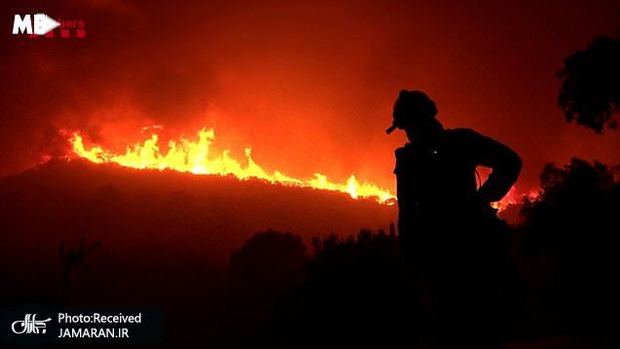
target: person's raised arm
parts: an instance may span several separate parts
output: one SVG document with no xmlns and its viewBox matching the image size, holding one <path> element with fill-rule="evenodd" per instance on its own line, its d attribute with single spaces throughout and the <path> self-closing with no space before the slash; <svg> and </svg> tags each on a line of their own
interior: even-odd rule
<svg viewBox="0 0 620 349">
<path fill-rule="evenodd" d="M 490 138 L 471 131 L 468 140 L 476 162 L 479 165 L 491 168 L 492 172 L 487 179 L 478 190 L 479 199 L 483 202 L 495 202 L 501 200 L 508 192 L 517 179 L 522 167 L 522 161 L 518 154 L 507 146 Z"/>
</svg>

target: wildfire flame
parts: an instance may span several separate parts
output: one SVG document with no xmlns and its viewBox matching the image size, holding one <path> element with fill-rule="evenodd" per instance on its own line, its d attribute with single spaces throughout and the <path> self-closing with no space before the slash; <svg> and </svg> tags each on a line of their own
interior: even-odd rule
<svg viewBox="0 0 620 349">
<path fill-rule="evenodd" d="M 540 193 L 535 190 L 531 190 L 527 192 L 523 193 L 517 192 L 516 186 L 513 186 L 505 196 L 498 202 L 492 203 L 491 206 L 501 212 L 507 208 L 512 205 L 518 205 L 522 204 L 524 200 L 533 201 L 539 197 Z"/>
<path fill-rule="evenodd" d="M 390 205 L 394 204 L 396 197 L 390 190 L 382 188 L 370 182 L 365 181 L 361 182 L 352 174 L 345 183 L 336 183 L 329 180 L 325 174 L 315 173 L 313 178 L 307 179 L 300 179 L 287 175 L 280 171 L 267 171 L 253 160 L 251 147 L 245 148 L 245 161 L 240 161 L 232 157 L 228 149 L 215 155 L 211 146 L 215 138 L 215 131 L 211 129 L 203 129 L 198 132 L 197 140 L 182 138 L 177 141 L 169 140 L 167 150 L 164 154 L 158 145 L 159 136 L 155 133 L 141 143 L 137 143 L 132 146 L 127 147 L 124 154 L 117 154 L 107 150 L 98 145 L 93 145 L 88 148 L 84 145 L 84 140 L 79 132 L 74 132 L 69 140 L 76 155 L 94 163 L 113 163 L 126 167 L 137 169 L 172 170 L 200 175 L 232 175 L 241 180 L 254 178 L 284 185 L 303 187 L 347 193 L 354 199 L 363 198 L 375 198 L 378 202 Z M 535 191 L 519 194 L 514 186 L 501 201 L 492 204 L 493 207 L 501 211 L 512 205 L 519 204 L 524 198 L 535 199 L 539 193 Z M 161 129 L 161 126 L 144 128 L 150 130 Z"/>
<path fill-rule="evenodd" d="M 304 187 L 348 193 L 354 199 L 375 197 L 379 203 L 393 204 L 395 197 L 391 192 L 365 180 L 361 182 L 352 174 L 345 183 L 335 183 L 328 180 L 327 176 L 319 173 L 314 173 L 314 178 L 306 179 L 295 178 L 287 175 L 280 171 L 268 171 L 254 161 L 252 157 L 251 148 L 245 148 L 245 161 L 240 161 L 232 157 L 229 150 L 225 150 L 215 155 L 211 146 L 215 138 L 215 133 L 213 129 L 203 129 L 198 132 L 198 140 L 183 138 L 177 141 L 169 140 L 167 151 L 162 152 L 158 144 L 159 138 L 157 134 L 153 133 L 150 138 L 127 148 L 124 154 L 116 154 L 96 145 L 86 148 L 83 138 L 79 132 L 75 132 L 70 139 L 75 155 L 95 163 L 115 163 L 122 166 L 138 169 L 171 170 L 202 175 L 232 175 L 241 180 L 255 178 L 285 185 Z"/>
</svg>

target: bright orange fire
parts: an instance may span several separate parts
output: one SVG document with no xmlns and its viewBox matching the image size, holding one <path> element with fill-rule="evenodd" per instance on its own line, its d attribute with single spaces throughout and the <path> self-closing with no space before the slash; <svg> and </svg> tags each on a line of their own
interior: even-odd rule
<svg viewBox="0 0 620 349">
<path fill-rule="evenodd" d="M 529 192 L 523 193 L 518 193 L 516 186 L 513 186 L 500 202 L 496 202 L 491 204 L 491 206 L 501 212 L 507 208 L 511 205 L 518 205 L 522 203 L 524 199 L 531 201 L 535 200 L 539 197 L 539 192 L 534 190 L 530 190 Z"/>
<path fill-rule="evenodd" d="M 75 154 L 94 163 L 114 163 L 127 167 L 138 169 L 173 170 L 201 175 L 232 175 L 241 180 L 254 178 L 284 185 L 303 187 L 347 193 L 353 198 L 375 198 L 380 203 L 392 205 L 395 201 L 396 197 L 390 190 L 382 188 L 368 181 L 360 181 L 352 174 L 345 183 L 338 183 L 330 181 L 325 174 L 315 173 L 313 178 L 305 179 L 295 178 L 277 170 L 271 171 L 266 170 L 252 159 L 251 148 L 245 148 L 245 160 L 241 161 L 232 157 L 228 149 L 215 154 L 211 146 L 215 138 L 215 133 L 213 129 L 203 129 L 198 132 L 197 140 L 182 138 L 177 141 L 169 140 L 167 151 L 162 152 L 158 144 L 159 138 L 157 134 L 153 133 L 150 138 L 127 148 L 124 154 L 119 154 L 109 151 L 98 145 L 93 145 L 87 148 L 82 137 L 79 132 L 74 132 L 70 139 Z M 492 203 L 493 207 L 501 211 L 512 205 L 518 204 L 526 197 L 533 199 L 539 194 L 534 191 L 524 194 L 518 194 L 514 185 L 507 195 L 500 202 Z"/>
<path fill-rule="evenodd" d="M 218 154 L 214 153 L 211 146 L 215 138 L 215 133 L 213 129 L 203 129 L 198 132 L 197 140 L 182 138 L 177 141 L 169 140 L 167 152 L 162 152 L 158 144 L 159 138 L 157 134 L 152 134 L 150 138 L 127 148 L 124 154 L 116 154 L 96 145 L 87 148 L 82 137 L 78 132 L 74 133 L 70 139 L 75 154 L 94 163 L 114 163 L 127 167 L 138 169 L 173 170 L 203 175 L 232 175 L 241 180 L 255 178 L 285 185 L 304 187 L 348 193 L 353 198 L 376 198 L 378 202 L 392 204 L 395 196 L 388 190 L 366 181 L 360 181 L 352 174 L 345 183 L 330 182 L 325 174 L 315 173 L 313 178 L 301 179 L 289 176 L 280 171 L 268 171 L 254 161 L 251 155 L 251 148 L 245 148 L 245 161 L 240 161 L 232 157 L 229 150 L 225 150 Z"/>
</svg>

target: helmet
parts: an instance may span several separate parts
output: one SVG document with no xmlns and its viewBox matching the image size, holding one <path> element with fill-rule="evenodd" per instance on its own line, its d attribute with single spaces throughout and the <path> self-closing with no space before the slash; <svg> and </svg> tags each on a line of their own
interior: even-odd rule
<svg viewBox="0 0 620 349">
<path fill-rule="evenodd" d="M 397 99 L 394 105 L 393 114 L 393 125 L 385 131 L 389 134 L 397 128 L 403 127 L 405 125 L 424 119 L 434 118 L 437 114 L 438 110 L 434 102 L 423 92 L 415 90 L 401 90 Z"/>
</svg>

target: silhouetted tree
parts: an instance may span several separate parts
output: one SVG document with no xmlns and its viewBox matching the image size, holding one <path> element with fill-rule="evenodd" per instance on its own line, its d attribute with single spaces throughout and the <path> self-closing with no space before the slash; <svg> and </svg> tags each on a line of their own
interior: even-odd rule
<svg viewBox="0 0 620 349">
<path fill-rule="evenodd" d="M 271 336 L 272 313 L 275 302 L 287 292 L 295 288 L 302 278 L 302 272 L 308 260 L 306 248 L 301 237 L 290 233 L 285 233 L 269 230 L 264 232 L 257 233 L 244 243 L 242 247 L 231 254 L 229 269 L 229 277 L 227 297 L 228 301 L 226 314 L 228 318 L 229 338 L 229 345 L 242 347 L 270 346 Z"/>
<path fill-rule="evenodd" d="M 420 338 L 416 335 L 420 330 L 420 316 L 418 292 L 409 272 L 403 272 L 396 234 L 374 233 L 363 229 L 356 237 L 342 238 L 335 236 L 313 240 L 315 254 L 308 264 L 302 285 L 277 304 L 275 323 L 278 342 L 284 348 L 294 347 L 299 348 L 414 347 Z"/>
<path fill-rule="evenodd" d="M 525 244 L 545 258 L 551 267 L 546 294 L 542 302 L 564 330 L 580 335 L 589 335 L 605 341 L 616 334 L 618 321 L 614 319 L 620 309 L 620 283 L 617 278 L 620 267 L 620 236 L 618 228 L 618 214 L 620 210 L 620 185 L 617 180 L 617 172 L 598 162 L 592 163 L 574 158 L 570 163 L 563 167 L 548 165 L 541 174 L 542 195 L 537 199 L 526 204 L 523 209 L 524 218 Z"/>
<path fill-rule="evenodd" d="M 306 248 L 301 237 L 290 233 L 282 233 L 271 230 L 257 233 L 244 243 L 242 247 L 231 254 L 230 263 L 230 271 L 231 281 L 235 288 L 250 289 L 254 293 L 262 292 L 267 293 L 275 292 L 280 288 L 290 287 L 290 283 L 300 276 L 299 274 L 308 259 Z"/>
<path fill-rule="evenodd" d="M 576 120 L 577 123 L 600 133 L 606 128 L 616 129 L 616 122 L 613 116 L 620 107 L 620 40 L 604 36 L 595 39 L 585 50 L 578 50 L 564 60 L 564 68 L 558 73 L 562 83 L 557 102 L 565 114 L 567 121 Z"/>
</svg>

